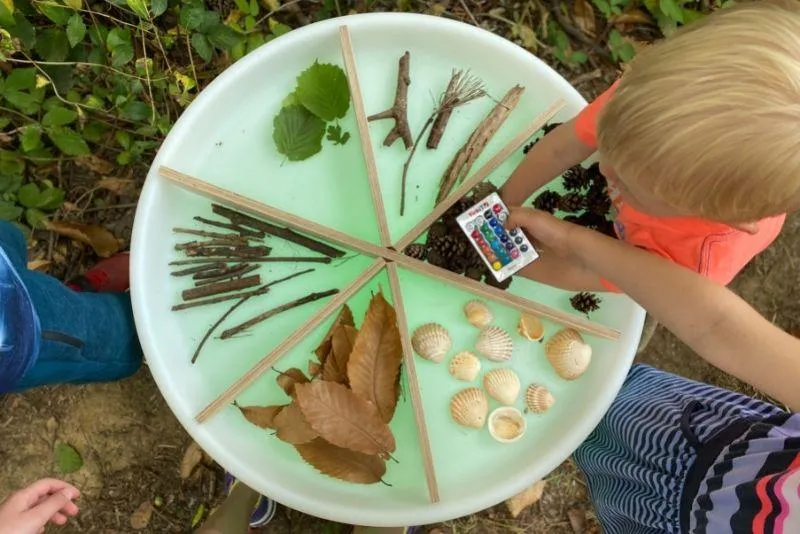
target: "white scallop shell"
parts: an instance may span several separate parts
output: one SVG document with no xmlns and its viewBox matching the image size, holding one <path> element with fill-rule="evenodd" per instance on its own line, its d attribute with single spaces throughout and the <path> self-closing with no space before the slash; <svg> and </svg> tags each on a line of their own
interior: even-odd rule
<svg viewBox="0 0 800 534">
<path fill-rule="evenodd" d="M 411 341 L 414 351 L 422 357 L 436 363 L 440 363 L 452 347 L 452 341 L 446 329 L 440 325 L 435 323 L 428 323 L 417 328 L 413 333 Z"/>
<path fill-rule="evenodd" d="M 510 360 L 513 352 L 513 342 L 509 334 L 501 328 L 494 326 L 485 327 L 480 333 L 476 345 L 476 349 L 490 360 L 498 362 Z"/>
<path fill-rule="evenodd" d="M 490 309 L 484 302 L 477 300 L 472 300 L 465 305 L 464 310 L 465 315 L 470 323 L 477 328 L 483 328 L 489 325 L 493 319 L 493 315 Z"/>
<path fill-rule="evenodd" d="M 475 355 L 468 351 L 463 351 L 454 355 L 451 359 L 449 365 L 449 371 L 452 376 L 459 380 L 468 381 L 473 381 L 477 376 L 480 371 L 481 367 L 480 361 Z"/>
<path fill-rule="evenodd" d="M 553 406 L 555 402 L 555 398 L 547 388 L 543 386 L 535 384 L 532 384 L 527 388 L 525 398 L 526 410 L 535 413 L 543 413 Z"/>
<path fill-rule="evenodd" d="M 514 404 L 519 394 L 521 387 L 520 380 L 517 374 L 510 369 L 506 368 L 495 369 L 488 372 L 484 375 L 483 382 L 484 388 L 490 397 L 506 405 L 510 405 Z"/>
<path fill-rule="evenodd" d="M 592 349 L 574 329 L 565 329 L 558 332 L 548 340 L 545 346 L 545 353 L 547 358 L 557 374 L 565 380 L 574 380 L 581 376 L 589 366 L 591 361 Z"/>
<path fill-rule="evenodd" d="M 488 412 L 488 399 L 482 390 L 477 388 L 469 388 L 461 391 L 452 398 L 450 405 L 450 410 L 452 418 L 460 425 L 473 428 L 480 428 L 485 424 Z"/>
<path fill-rule="evenodd" d="M 517 330 L 521 336 L 530 341 L 541 341 L 544 336 L 544 327 L 540 319 L 534 315 L 526 314 L 522 314 L 518 323 Z"/>
<path fill-rule="evenodd" d="M 527 423 L 522 413 L 516 408 L 506 406 L 495 409 L 489 416 L 488 425 L 488 429 L 491 436 L 496 440 L 502 443 L 511 443 L 521 438 L 525 434 Z"/>
</svg>

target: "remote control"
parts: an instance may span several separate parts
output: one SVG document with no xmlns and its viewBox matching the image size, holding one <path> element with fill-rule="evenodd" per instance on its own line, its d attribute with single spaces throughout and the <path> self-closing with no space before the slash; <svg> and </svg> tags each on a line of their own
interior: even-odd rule
<svg viewBox="0 0 800 534">
<path fill-rule="evenodd" d="M 508 217 L 509 211 L 497 193 L 493 193 L 457 217 L 457 222 L 494 276 L 498 281 L 502 281 L 509 277 L 538 258 L 538 254 L 520 229 L 512 229 L 505 231 L 504 224 Z"/>
</svg>

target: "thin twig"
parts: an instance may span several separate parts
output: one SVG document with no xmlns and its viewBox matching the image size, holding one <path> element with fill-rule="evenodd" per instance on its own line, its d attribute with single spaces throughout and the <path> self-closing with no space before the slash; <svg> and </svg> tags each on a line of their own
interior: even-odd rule
<svg viewBox="0 0 800 534">
<path fill-rule="evenodd" d="M 221 282 L 210 285 L 184 290 L 182 293 L 182 298 L 187 301 L 216 295 L 250 288 L 260 284 L 260 275 L 254 275 L 236 280 Z"/>
<path fill-rule="evenodd" d="M 254 230 L 237 225 L 209 219 L 199 216 L 195 216 L 193 219 L 204 224 L 233 231 L 238 233 L 243 236 L 248 236 L 256 238 L 263 238 L 266 234 L 263 232 Z"/>
<path fill-rule="evenodd" d="M 247 240 L 248 237 L 239 235 L 238 233 L 222 233 L 176 227 L 172 232 L 216 239 L 230 240 L 232 241 Z"/>
<path fill-rule="evenodd" d="M 197 266 L 189 268 L 182 270 L 172 272 L 171 275 L 176 277 L 190 275 L 210 270 L 220 269 L 225 267 L 227 265 L 224 263 L 208 263 Z"/>
<path fill-rule="evenodd" d="M 226 280 L 230 280 L 237 279 L 258 269 L 260 267 L 257 265 L 250 265 L 238 272 L 233 273 L 213 278 L 198 279 L 195 283 L 196 287 L 200 287 Z"/>
<path fill-rule="evenodd" d="M 318 263 L 327 264 L 331 263 L 331 258 L 325 257 L 279 257 L 254 258 L 246 258 L 248 262 L 271 263 Z M 203 257 L 172 261 L 167 264 L 171 266 L 190 265 L 199 263 L 218 262 L 223 262 L 228 263 L 239 262 L 244 258 L 240 257 Z"/>
</svg>

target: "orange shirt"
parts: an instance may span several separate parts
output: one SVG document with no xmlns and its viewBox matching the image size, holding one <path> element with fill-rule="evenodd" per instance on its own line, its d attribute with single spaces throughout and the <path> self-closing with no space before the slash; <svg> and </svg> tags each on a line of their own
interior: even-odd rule
<svg viewBox="0 0 800 534">
<path fill-rule="evenodd" d="M 613 205 L 615 230 L 621 240 L 659 255 L 709 278 L 722 285 L 727 285 L 745 266 L 749 261 L 766 248 L 776 239 L 783 225 L 786 216 L 782 215 L 764 219 L 758 222 L 756 234 L 751 234 L 725 224 L 692 217 L 655 217 L 636 210 L 627 204 L 611 182 L 609 182 L 609 194 Z M 576 131 L 580 140 L 592 148 L 597 149 L 597 125 L 600 112 L 611 98 L 617 84 L 614 85 L 581 111 L 575 121 Z M 611 284 L 603 280 L 604 286 L 613 291 L 619 291 Z"/>
</svg>

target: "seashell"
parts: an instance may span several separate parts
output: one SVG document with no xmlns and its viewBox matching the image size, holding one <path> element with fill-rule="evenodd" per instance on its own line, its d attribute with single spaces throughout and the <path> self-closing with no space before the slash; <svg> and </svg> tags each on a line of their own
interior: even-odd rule
<svg viewBox="0 0 800 534">
<path fill-rule="evenodd" d="M 545 353 L 547 358 L 557 374 L 565 380 L 574 380 L 581 376 L 587 369 L 591 361 L 592 349 L 583 339 L 578 332 L 572 329 L 565 329 L 558 332 L 549 339 L 545 346 Z"/>
<path fill-rule="evenodd" d="M 546 387 L 536 384 L 532 384 L 527 388 L 525 397 L 526 411 L 542 414 L 555 404 L 555 398 Z"/>
<path fill-rule="evenodd" d="M 452 341 L 446 329 L 440 325 L 435 323 L 428 323 L 417 328 L 413 333 L 411 342 L 414 351 L 422 357 L 439 364 L 452 347 Z"/>
<path fill-rule="evenodd" d="M 520 380 L 517 374 L 510 369 L 505 368 L 488 371 L 484 376 L 483 381 L 484 388 L 490 397 L 506 405 L 513 405 L 519 394 L 521 387 Z"/>
<path fill-rule="evenodd" d="M 476 345 L 476 349 L 490 360 L 498 362 L 510 360 L 513 350 L 513 342 L 509 334 L 501 328 L 494 326 L 485 327 L 480 333 Z"/>
<path fill-rule="evenodd" d="M 464 310 L 465 315 L 470 323 L 477 328 L 483 328 L 489 325 L 493 319 L 493 315 L 490 309 L 484 302 L 477 300 L 472 300 L 465 305 Z"/>
<path fill-rule="evenodd" d="M 544 336 L 544 327 L 540 319 L 534 315 L 526 314 L 522 314 L 517 327 L 517 331 L 521 336 L 530 341 L 541 341 Z"/>
<path fill-rule="evenodd" d="M 516 408 L 506 406 L 495 409 L 489 416 L 488 423 L 488 429 L 491 436 L 496 440 L 502 443 L 510 443 L 515 441 L 522 437 L 526 430 L 527 423 L 522 413 Z"/>
<path fill-rule="evenodd" d="M 450 406 L 451 415 L 456 422 L 463 426 L 474 428 L 480 428 L 485 424 L 488 412 L 488 399 L 482 390 L 477 388 L 467 388 L 454 395 L 451 401 Z"/>
<path fill-rule="evenodd" d="M 459 380 L 468 381 L 473 381 L 477 376 L 480 371 L 481 365 L 479 360 L 475 355 L 468 351 L 463 351 L 456 354 L 451 358 L 449 366 L 449 371 L 452 376 Z"/>
</svg>

